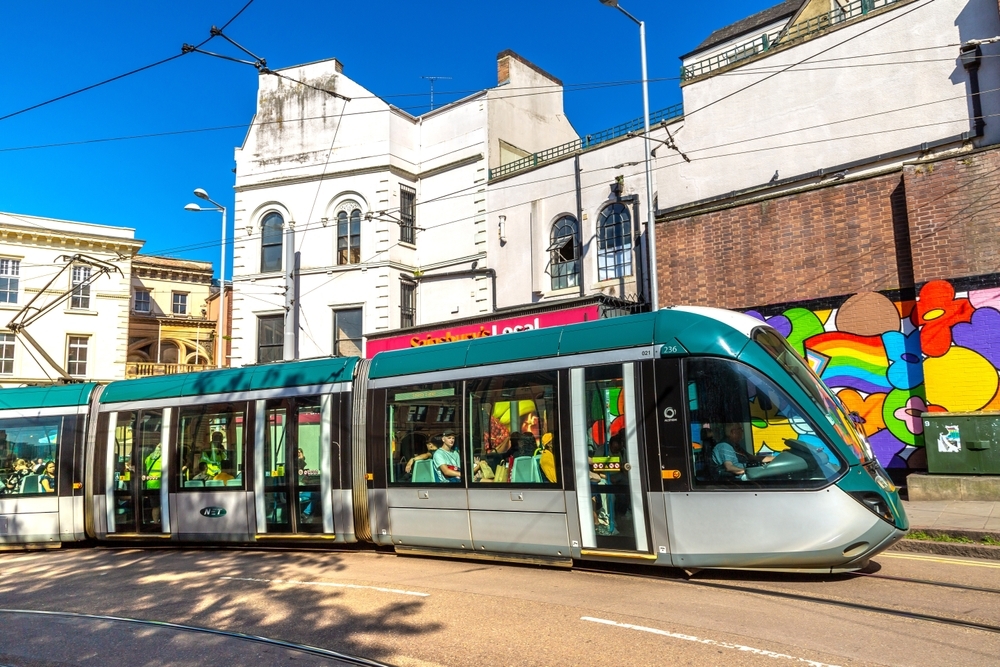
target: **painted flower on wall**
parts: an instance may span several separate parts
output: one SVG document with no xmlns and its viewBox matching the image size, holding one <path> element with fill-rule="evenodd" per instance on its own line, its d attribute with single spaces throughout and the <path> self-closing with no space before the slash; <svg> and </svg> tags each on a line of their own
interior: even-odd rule
<svg viewBox="0 0 1000 667">
<path fill-rule="evenodd" d="M 927 283 L 921 290 L 919 299 L 911 315 L 912 324 L 920 329 L 921 350 L 930 357 L 940 357 L 946 354 L 952 343 L 952 327 L 957 324 L 970 322 L 975 311 L 968 299 L 956 299 L 954 287 L 946 281 L 937 280 Z"/>
<path fill-rule="evenodd" d="M 923 371 L 921 351 L 921 342 L 919 330 L 915 330 L 907 335 L 894 331 L 883 334 L 882 338 L 889 364 L 887 372 L 887 377 L 892 386 L 898 389 L 912 389 L 923 383 Z"/>
<path fill-rule="evenodd" d="M 976 351 L 988 360 L 995 367 L 1000 368 L 1000 313 L 989 306 L 975 311 L 969 323 L 961 323 L 955 326 L 952 331 L 955 344 Z"/>
</svg>

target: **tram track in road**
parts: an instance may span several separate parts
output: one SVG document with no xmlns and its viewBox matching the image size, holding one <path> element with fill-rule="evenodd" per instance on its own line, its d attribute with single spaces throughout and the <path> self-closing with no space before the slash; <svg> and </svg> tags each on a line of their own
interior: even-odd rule
<svg viewBox="0 0 1000 667">
<path fill-rule="evenodd" d="M 244 633 L 154 620 L 115 616 L 46 610 L 18 609 L 0 608 L 0 615 L 17 615 L 134 624 L 153 628 L 211 635 L 237 640 L 256 643 L 328 659 L 335 664 L 349 665 L 353 667 L 393 667 L 388 664 L 319 647 Z"/>
<path fill-rule="evenodd" d="M 756 595 L 764 597 L 810 603 L 909 619 L 977 630 L 1000 635 L 1000 625 L 991 624 L 911 610 L 870 604 L 823 596 L 712 581 L 696 580 L 690 577 L 684 578 L 668 571 L 639 572 L 610 568 L 574 567 L 576 571 L 600 574 L 610 574 L 648 579 L 654 579 L 675 584 Z M 906 583 L 952 586 L 961 589 L 990 594 L 998 594 L 1000 590 L 939 582 L 882 575 L 877 578 L 896 580 Z M 861 574 L 860 576 L 874 576 Z"/>
</svg>

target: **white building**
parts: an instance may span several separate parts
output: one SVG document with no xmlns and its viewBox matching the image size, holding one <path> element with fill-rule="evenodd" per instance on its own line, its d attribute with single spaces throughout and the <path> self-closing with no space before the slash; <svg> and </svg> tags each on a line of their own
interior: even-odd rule
<svg viewBox="0 0 1000 667">
<path fill-rule="evenodd" d="M 652 175 L 655 206 L 660 216 L 711 206 L 759 191 L 774 192 L 897 169 L 905 161 L 994 144 L 1000 140 L 1000 43 L 969 50 L 963 63 L 958 44 L 1000 35 L 1000 16 L 994 0 L 790 0 L 714 32 L 694 51 L 682 57 L 683 110 L 667 109 L 653 113 L 651 134 L 655 148 Z M 503 220 L 507 244 L 489 234 L 488 252 L 497 271 L 501 306 L 522 303 L 529 289 L 534 301 L 562 298 L 575 290 L 562 279 L 567 269 L 579 271 L 576 284 L 580 294 L 645 295 L 644 265 L 645 201 L 644 142 L 638 136 L 638 118 L 612 132 L 548 149 L 491 172 L 486 199 L 494 228 Z M 620 192 L 632 202 L 632 278 L 620 278 L 614 273 L 628 273 L 626 243 L 609 243 L 617 232 L 602 214 L 621 199 L 610 187 L 621 181 Z M 576 254 L 564 252 L 567 230 L 577 223 Z M 659 262 L 670 261 L 671 248 L 658 244 Z M 607 268 L 625 263 L 623 270 Z"/>
<path fill-rule="evenodd" d="M 362 353 L 367 334 L 492 312 L 500 295 L 494 291 L 490 237 L 498 232 L 488 221 L 486 189 L 489 169 L 577 137 L 562 111 L 562 85 L 558 80 L 510 51 L 498 55 L 498 86 L 415 117 L 383 101 L 344 75 L 340 61 L 330 60 L 290 68 L 260 78 L 257 111 L 244 145 L 236 151 L 237 166 L 234 259 L 233 366 L 282 358 L 287 232 L 293 230 L 298 266 L 298 358 Z"/>
<path fill-rule="evenodd" d="M 0 212 L 0 385 L 5 386 L 56 382 L 61 378 L 61 372 L 45 359 L 46 354 L 74 380 L 105 382 L 124 378 L 128 339 L 130 300 L 130 260 L 143 244 L 134 238 L 133 229 Z M 28 335 L 12 333 L 8 323 L 15 319 L 22 323 L 29 322 L 23 331 Z M 46 311 L 35 319 L 24 320 L 40 310 Z M 32 309 L 21 312 L 33 298 Z M 37 342 L 37 347 L 29 343 L 30 338 Z"/>
</svg>

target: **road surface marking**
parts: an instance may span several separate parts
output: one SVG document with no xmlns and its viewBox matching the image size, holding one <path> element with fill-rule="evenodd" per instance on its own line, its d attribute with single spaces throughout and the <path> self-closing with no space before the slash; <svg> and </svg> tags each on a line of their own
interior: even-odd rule
<svg viewBox="0 0 1000 667">
<path fill-rule="evenodd" d="M 978 562 L 970 560 L 965 560 L 953 558 L 912 554 L 892 553 L 884 552 L 878 555 L 879 558 L 885 557 L 889 558 L 913 560 L 925 561 L 987 568 L 996 569 L 1000 569 L 1000 563 L 994 562 Z"/>
<path fill-rule="evenodd" d="M 582 616 L 581 620 L 650 633 L 663 636 L 754 654 L 777 659 L 786 659 L 806 664 L 815 667 L 837 667 L 837 666 L 766 650 L 747 646 L 697 637 L 648 627 L 616 622 L 608 620 Z"/>
<path fill-rule="evenodd" d="M 242 577 L 220 577 L 224 580 L 295 585 L 313 586 L 339 588 L 371 590 L 382 592 L 411 596 L 422 597 L 428 597 L 431 595 L 427 593 L 380 587 L 328 582 L 315 582 L 294 580 L 274 579 L 266 579 Z"/>
</svg>

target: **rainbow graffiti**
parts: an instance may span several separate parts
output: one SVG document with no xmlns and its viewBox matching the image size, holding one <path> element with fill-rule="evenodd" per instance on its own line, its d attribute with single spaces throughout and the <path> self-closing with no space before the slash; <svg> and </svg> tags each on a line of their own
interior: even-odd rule
<svg viewBox="0 0 1000 667">
<path fill-rule="evenodd" d="M 948 281 L 933 281 L 923 286 L 916 301 L 893 301 L 879 293 L 866 292 L 853 295 L 835 309 L 811 310 L 795 306 L 766 319 L 755 310 L 748 313 L 772 324 L 799 351 L 850 411 L 856 412 L 881 464 L 889 468 L 926 470 L 922 412 L 1000 410 L 1000 288 L 958 292 Z"/>
</svg>

